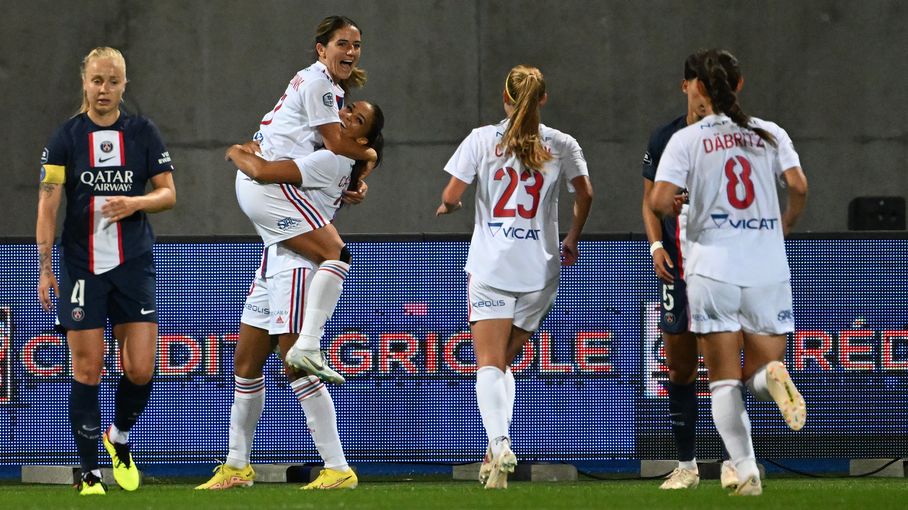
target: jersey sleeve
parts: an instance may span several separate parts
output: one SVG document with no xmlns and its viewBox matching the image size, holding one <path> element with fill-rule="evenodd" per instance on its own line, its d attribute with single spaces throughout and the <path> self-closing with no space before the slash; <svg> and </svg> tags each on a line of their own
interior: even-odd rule
<svg viewBox="0 0 908 510">
<path fill-rule="evenodd" d="M 669 182 L 681 188 L 687 188 L 687 178 L 691 168 L 690 155 L 680 136 L 675 135 L 669 141 L 660 157 L 655 177 L 655 182 L 662 181 Z"/>
<path fill-rule="evenodd" d="M 571 136 L 565 134 L 563 137 L 562 169 L 566 178 L 566 184 L 568 191 L 572 193 L 575 191 L 571 181 L 576 177 L 589 175 L 587 164 L 582 149 L 576 139 Z"/>
<path fill-rule="evenodd" d="M 324 188 L 329 186 L 338 184 L 340 176 L 340 171 L 345 167 L 343 163 L 353 161 L 337 155 L 328 150 L 319 150 L 302 158 L 294 159 L 294 162 L 300 170 L 301 180 L 300 188 Z M 349 169 L 349 162 L 346 166 Z"/>
<path fill-rule="evenodd" d="M 54 133 L 47 145 L 43 150 L 41 159 L 40 182 L 46 184 L 63 184 L 66 180 L 66 170 L 65 168 L 69 158 L 69 144 L 66 143 L 65 130 L 61 128 Z"/>
<path fill-rule="evenodd" d="M 161 135 L 156 125 L 150 119 L 146 119 L 147 125 L 145 131 L 149 169 L 149 177 L 157 175 L 164 172 L 172 172 L 174 169 L 169 152 L 164 143 Z"/>
<path fill-rule="evenodd" d="M 326 79 L 315 79 L 300 88 L 300 101 L 308 116 L 309 127 L 315 127 L 327 124 L 340 122 L 337 106 L 332 84 Z"/>
<path fill-rule="evenodd" d="M 655 180 L 659 156 L 656 149 L 656 139 L 657 133 L 654 132 L 651 136 L 642 159 L 641 172 L 643 177 L 651 181 Z"/>
<path fill-rule="evenodd" d="M 466 183 L 472 183 L 476 176 L 481 161 L 478 136 L 478 131 L 474 130 L 460 144 L 443 169 L 453 176 Z"/>
<path fill-rule="evenodd" d="M 776 174 L 780 175 L 787 170 L 794 167 L 800 167 L 799 155 L 795 150 L 793 143 L 787 132 L 779 126 L 774 134 L 776 138 L 778 150 L 778 156 Z"/>
</svg>

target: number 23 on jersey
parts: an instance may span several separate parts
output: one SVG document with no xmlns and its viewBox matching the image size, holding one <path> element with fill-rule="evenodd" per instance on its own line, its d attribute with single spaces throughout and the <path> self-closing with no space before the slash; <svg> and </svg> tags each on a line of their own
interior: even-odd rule
<svg viewBox="0 0 908 510">
<path fill-rule="evenodd" d="M 542 172 L 525 170 L 518 176 L 518 172 L 512 167 L 503 167 L 494 172 L 493 181 L 502 181 L 507 180 L 504 190 L 493 208 L 493 217 L 514 217 L 518 215 L 523 218 L 530 219 L 536 216 L 541 197 L 540 192 L 544 183 L 544 178 Z M 518 193 L 516 209 L 508 206 L 519 185 L 528 182 L 523 187 L 523 191 Z M 530 197 L 530 206 L 526 208 L 520 199 L 524 193 Z"/>
</svg>

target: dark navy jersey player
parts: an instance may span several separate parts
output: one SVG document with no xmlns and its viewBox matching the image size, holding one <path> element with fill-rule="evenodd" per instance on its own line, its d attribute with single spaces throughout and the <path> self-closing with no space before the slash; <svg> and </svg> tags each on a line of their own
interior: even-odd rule
<svg viewBox="0 0 908 510">
<path fill-rule="evenodd" d="M 700 481 L 696 459 L 696 426 L 698 411 L 696 384 L 699 360 L 696 338 L 689 330 L 688 304 L 683 267 L 684 212 L 661 220 L 653 213 L 648 204 L 660 159 L 667 144 L 675 133 L 693 123 L 700 121 L 706 114 L 706 103 L 697 86 L 697 66 L 705 53 L 699 50 L 686 59 L 680 88 L 687 98 L 687 113 L 658 128 L 652 133 L 642 164 L 644 188 L 642 204 L 642 215 L 653 261 L 654 270 L 660 281 L 660 326 L 669 375 L 666 387 L 668 394 L 671 426 L 678 453 L 679 465 L 661 485 L 661 489 L 683 489 L 696 487 Z M 723 486 L 737 485 L 737 476 L 731 463 L 723 462 L 721 480 Z M 686 189 L 674 197 L 679 206 L 687 201 Z"/>
<path fill-rule="evenodd" d="M 147 119 L 122 113 L 119 108 L 127 80 L 125 60 L 117 49 L 103 47 L 92 50 L 82 61 L 83 104 L 80 112 L 55 131 L 42 156 L 36 237 L 40 263 L 39 299 L 45 310 L 52 310 L 52 294 L 58 295 L 57 309 L 58 323 L 65 331 L 72 360 L 73 380 L 69 402 L 69 418 L 83 471 L 78 487 L 81 494 L 105 494 L 98 467 L 98 442 L 100 437 L 111 458 L 117 483 L 126 490 L 136 490 L 140 478 L 129 450 L 129 432 L 146 406 L 150 396 L 158 330 L 155 300 L 155 269 L 152 257 L 153 235 L 146 214 L 171 209 L 176 199 L 170 157 L 155 126 Z M 109 319 L 121 351 L 123 372 L 116 388 L 114 422 L 102 432 L 98 393 L 105 352 L 103 333 Z M 65 189 L 67 205 L 61 243 L 61 277 L 59 286 L 51 266 L 56 219 Z M 145 193 L 150 182 L 152 190 Z"/>
</svg>

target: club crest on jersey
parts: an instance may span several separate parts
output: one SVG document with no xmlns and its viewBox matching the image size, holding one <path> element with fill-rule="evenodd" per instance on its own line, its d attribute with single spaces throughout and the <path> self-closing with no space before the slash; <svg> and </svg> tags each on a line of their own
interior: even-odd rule
<svg viewBox="0 0 908 510">
<path fill-rule="evenodd" d="M 538 240 L 540 236 L 540 229 L 526 229 L 518 227 L 504 227 L 502 222 L 488 222 L 487 224 L 493 238 L 498 236 L 500 232 L 504 237 L 510 239 L 519 239 Z"/>
<path fill-rule="evenodd" d="M 72 310 L 72 311 L 71 315 L 73 320 L 79 322 L 83 320 L 85 315 L 84 311 L 81 307 L 77 307 Z"/>
<path fill-rule="evenodd" d="M 333 93 L 329 92 L 325 94 L 324 94 L 322 98 L 323 104 L 328 107 L 333 107 L 335 104 L 334 97 Z"/>
<path fill-rule="evenodd" d="M 112 142 L 108 141 L 105 141 L 101 142 L 100 147 L 101 151 L 105 153 L 109 153 L 112 151 L 114 147 Z"/>
</svg>

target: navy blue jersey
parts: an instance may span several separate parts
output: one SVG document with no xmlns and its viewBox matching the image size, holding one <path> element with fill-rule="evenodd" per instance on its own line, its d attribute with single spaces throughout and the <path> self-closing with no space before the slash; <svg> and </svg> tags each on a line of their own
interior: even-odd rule
<svg viewBox="0 0 908 510">
<path fill-rule="evenodd" d="M 644 155 L 642 163 L 642 176 L 651 181 L 655 181 L 656 173 L 660 159 L 666 146 L 673 134 L 687 126 L 686 115 L 683 115 L 658 128 L 651 134 L 647 149 Z M 680 267 L 678 263 L 680 250 L 678 217 L 673 216 L 662 218 L 662 238 L 663 246 L 669 255 L 676 268 Z"/>
<path fill-rule="evenodd" d="M 64 183 L 67 203 L 61 242 L 67 262 L 97 274 L 101 274 L 129 260 L 149 252 L 152 248 L 154 237 L 146 214 L 142 210 L 115 223 L 108 222 L 101 213 L 101 208 L 110 196 L 139 196 L 144 194 L 149 180 L 155 175 L 173 170 L 170 157 L 157 128 L 148 118 L 121 113 L 119 118 L 112 126 L 102 127 L 94 124 L 84 112 L 65 122 L 53 135 L 42 156 L 42 182 Z M 55 173 L 54 181 L 48 178 Z"/>
</svg>

